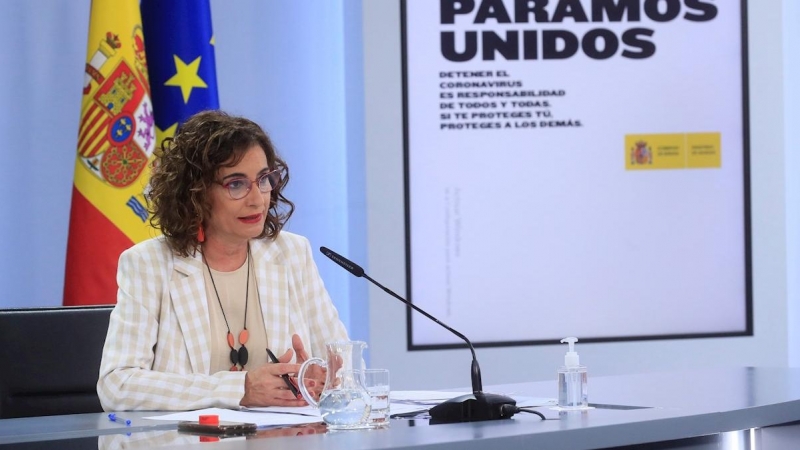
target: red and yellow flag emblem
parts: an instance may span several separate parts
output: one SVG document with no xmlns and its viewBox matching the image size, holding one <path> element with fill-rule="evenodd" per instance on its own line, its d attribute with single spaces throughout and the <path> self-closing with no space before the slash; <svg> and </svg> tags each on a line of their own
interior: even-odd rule
<svg viewBox="0 0 800 450">
<path fill-rule="evenodd" d="M 144 195 L 149 178 L 150 164 L 156 144 L 155 128 L 138 0 L 92 0 L 89 36 L 71 211 L 65 280 L 64 305 L 112 304 L 116 297 L 116 269 L 120 253 L 134 244 L 158 234 L 150 226 Z"/>
</svg>

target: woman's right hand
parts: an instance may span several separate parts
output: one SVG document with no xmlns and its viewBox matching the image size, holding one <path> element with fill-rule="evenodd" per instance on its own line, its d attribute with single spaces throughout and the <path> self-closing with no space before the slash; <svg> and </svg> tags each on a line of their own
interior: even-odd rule
<svg viewBox="0 0 800 450">
<path fill-rule="evenodd" d="M 298 398 L 293 395 L 282 378 L 282 375 L 294 375 L 300 370 L 300 365 L 288 363 L 293 357 L 293 353 L 291 349 L 278 358 L 279 363 L 268 363 L 246 373 L 245 382 L 245 393 L 239 405 L 252 407 L 265 406 L 306 406 L 307 402 L 302 397 Z"/>
</svg>

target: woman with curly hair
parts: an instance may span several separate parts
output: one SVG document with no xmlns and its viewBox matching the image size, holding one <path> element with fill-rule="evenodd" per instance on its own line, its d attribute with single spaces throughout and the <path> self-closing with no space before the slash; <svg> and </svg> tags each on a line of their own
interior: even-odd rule
<svg viewBox="0 0 800 450">
<path fill-rule="evenodd" d="M 306 402 L 292 394 L 282 376 L 297 373 L 300 364 L 312 355 L 325 356 L 325 343 L 347 339 L 347 333 L 319 277 L 307 239 L 282 230 L 295 206 L 282 195 L 290 176 L 267 134 L 254 122 L 218 111 L 204 111 L 188 119 L 162 147 L 162 154 L 154 161 L 148 196 L 152 224 L 163 235 L 138 244 L 121 254 L 117 273 L 118 296 L 106 339 L 97 388 L 101 403 L 106 410 L 189 410 L 209 407 L 270 406 L 303 406 Z M 319 393 L 325 379 L 319 373 L 305 384 Z M 275 365 L 268 360 L 267 348 L 282 354 Z"/>
</svg>

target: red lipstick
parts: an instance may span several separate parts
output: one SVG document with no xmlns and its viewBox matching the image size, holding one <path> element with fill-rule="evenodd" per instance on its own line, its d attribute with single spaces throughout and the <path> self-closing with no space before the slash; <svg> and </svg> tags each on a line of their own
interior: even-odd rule
<svg viewBox="0 0 800 450">
<path fill-rule="evenodd" d="M 243 222 L 249 224 L 257 223 L 261 221 L 262 217 L 262 214 L 256 214 L 251 216 L 239 217 L 238 219 Z"/>
</svg>

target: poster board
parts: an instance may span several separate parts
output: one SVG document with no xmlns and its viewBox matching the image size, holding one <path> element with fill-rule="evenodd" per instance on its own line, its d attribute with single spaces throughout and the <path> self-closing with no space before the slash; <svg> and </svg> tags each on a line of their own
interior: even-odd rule
<svg viewBox="0 0 800 450">
<path fill-rule="evenodd" d="M 745 2 L 719 2 L 711 0 L 566 0 L 541 1 L 485 0 L 402 0 L 403 30 L 407 261 L 408 299 L 469 337 L 477 347 L 553 343 L 570 334 L 587 341 L 685 338 L 752 334 L 749 208 L 747 77 Z M 445 348 L 462 345 L 461 340 L 417 313 L 408 313 L 409 349 Z"/>
</svg>

